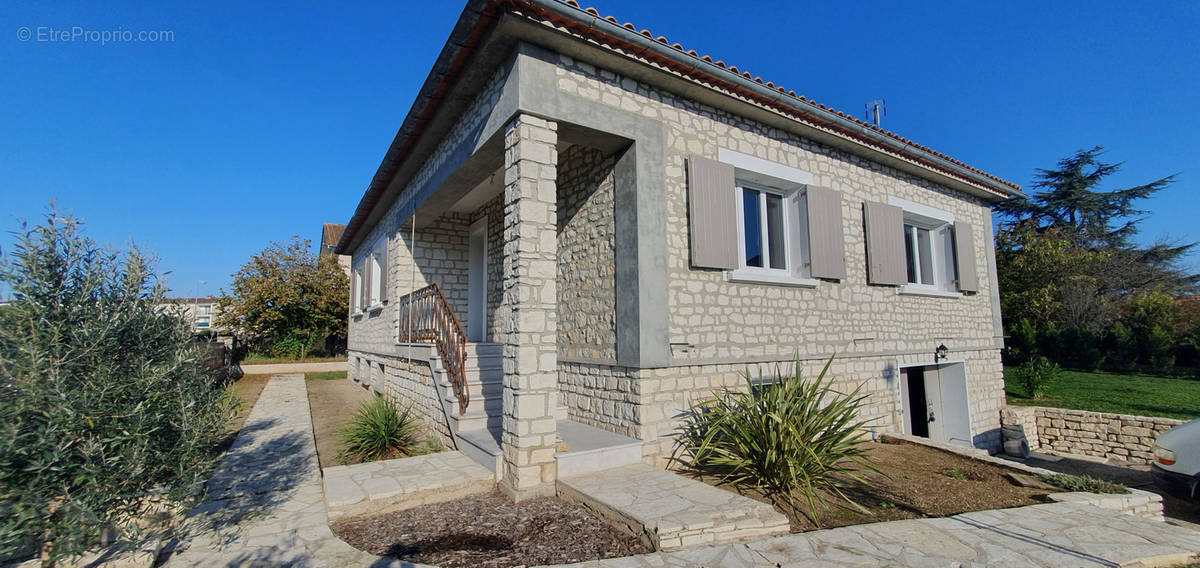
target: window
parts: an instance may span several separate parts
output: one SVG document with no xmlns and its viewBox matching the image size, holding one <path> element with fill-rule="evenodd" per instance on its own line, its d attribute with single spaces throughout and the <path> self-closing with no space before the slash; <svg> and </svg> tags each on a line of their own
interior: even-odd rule
<svg viewBox="0 0 1200 568">
<path fill-rule="evenodd" d="M 783 270 L 787 270 L 786 249 L 786 235 L 784 217 L 784 197 L 778 194 L 743 186 L 740 190 L 742 195 L 743 243 L 743 266 Z"/>
<path fill-rule="evenodd" d="M 198 316 L 203 317 L 210 316 L 211 312 L 212 306 L 208 304 L 203 304 L 198 306 Z"/>
<path fill-rule="evenodd" d="M 954 216 L 949 213 L 899 199 L 893 198 L 889 202 L 903 209 L 903 235 L 907 284 L 901 288 L 901 292 L 913 293 L 958 294 L 958 277 L 956 267 L 955 234 Z"/>
<path fill-rule="evenodd" d="M 738 195 L 737 203 L 739 267 L 728 276 L 731 281 L 749 281 L 798 285 L 815 285 L 815 281 L 809 278 L 807 252 L 807 237 L 805 201 L 802 189 L 784 189 L 738 180 L 736 184 Z"/>
<path fill-rule="evenodd" d="M 210 321 L 208 317 L 201 317 L 196 319 L 195 326 L 197 328 L 208 328 L 210 325 Z"/>
</svg>

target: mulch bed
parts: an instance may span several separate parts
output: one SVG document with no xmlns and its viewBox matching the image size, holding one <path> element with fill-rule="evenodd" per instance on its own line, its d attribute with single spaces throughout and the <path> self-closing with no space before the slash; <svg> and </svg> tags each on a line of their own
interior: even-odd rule
<svg viewBox="0 0 1200 568">
<path fill-rule="evenodd" d="M 448 567 L 501 567 L 569 563 L 639 554 L 652 551 L 635 538 L 619 532 L 583 508 L 554 498 L 539 498 L 515 504 L 498 491 L 447 502 L 427 505 L 374 517 L 336 521 L 331 527 L 334 533 L 352 546 L 378 555 L 395 557 L 405 561 Z"/>
<path fill-rule="evenodd" d="M 856 503 L 866 509 L 865 513 L 847 506 L 835 495 L 824 495 L 825 505 L 818 505 L 819 527 L 803 514 L 776 507 L 783 514 L 789 517 L 792 532 L 894 520 L 948 516 L 966 512 L 1032 505 L 1046 502 L 1045 494 L 1056 491 L 1018 486 L 1005 476 L 1013 470 L 929 447 L 901 442 L 872 443 L 869 452 L 876 466 L 885 476 L 868 472 L 859 472 L 866 484 L 853 486 L 846 494 Z M 686 472 L 706 482 L 760 501 L 771 502 L 753 488 L 721 484 L 718 478 L 701 473 Z"/>
</svg>

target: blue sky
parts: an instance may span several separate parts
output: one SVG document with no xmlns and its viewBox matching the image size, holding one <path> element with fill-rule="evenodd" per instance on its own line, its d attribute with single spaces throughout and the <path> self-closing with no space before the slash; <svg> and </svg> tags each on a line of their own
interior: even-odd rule
<svg viewBox="0 0 1200 568">
<path fill-rule="evenodd" d="M 120 246 L 130 241 L 155 251 L 176 295 L 216 292 L 252 253 L 293 235 L 316 240 L 323 222 L 347 222 L 462 8 L 458 2 L 399 2 L 331 6 L 319 3 L 8 3 L 0 13 L 0 215 L 0 250 L 10 252 L 17 218 L 38 220 L 50 201 L 84 219 L 91 237 Z M 887 99 L 885 128 L 1027 187 L 1037 167 L 1048 168 L 1077 149 L 1103 144 L 1109 160 L 1127 162 L 1112 187 L 1132 185 L 1177 172 L 1179 181 L 1150 202 L 1142 239 L 1200 240 L 1194 219 L 1200 207 L 1200 33 L 1200 2 L 1157 2 L 1141 6 L 1115 2 L 697 2 L 678 3 L 615 0 L 594 4 L 598 9 L 859 117 L 867 100 Z M 39 28 L 70 31 L 75 26 L 90 31 L 170 31 L 170 42 L 38 41 Z M 1200 272 L 1200 253 L 1188 260 Z"/>
</svg>

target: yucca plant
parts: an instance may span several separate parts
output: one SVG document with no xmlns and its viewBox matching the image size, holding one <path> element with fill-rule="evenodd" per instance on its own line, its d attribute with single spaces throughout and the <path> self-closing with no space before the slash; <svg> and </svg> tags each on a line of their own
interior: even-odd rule
<svg viewBox="0 0 1200 568">
<path fill-rule="evenodd" d="M 390 401 L 377 394 L 372 400 L 362 403 L 348 425 L 341 431 L 343 446 L 339 454 L 339 461 L 346 463 L 354 461 L 367 462 L 399 455 L 415 455 L 422 446 L 421 428 L 412 415 L 409 407 L 399 411 Z"/>
<path fill-rule="evenodd" d="M 815 525 L 820 526 L 818 506 L 825 494 L 837 495 L 847 504 L 865 513 L 843 490 L 850 482 L 865 483 L 859 475 L 861 471 L 879 472 L 871 463 L 863 433 L 871 421 L 859 419 L 860 409 L 866 397 L 860 394 L 861 385 L 846 395 L 835 391 L 828 375 L 832 357 L 814 381 L 803 381 L 798 360 L 793 374 L 783 376 L 778 369 L 775 377 L 755 379 L 746 372 L 747 390 L 724 389 L 713 398 L 693 405 L 687 412 L 677 440 L 676 454 L 695 469 L 716 475 L 725 483 L 753 486 L 779 506 L 807 516 Z"/>
</svg>

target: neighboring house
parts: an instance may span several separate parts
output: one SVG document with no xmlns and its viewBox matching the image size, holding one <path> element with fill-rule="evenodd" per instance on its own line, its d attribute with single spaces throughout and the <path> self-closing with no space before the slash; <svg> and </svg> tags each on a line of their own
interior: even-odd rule
<svg viewBox="0 0 1200 568">
<path fill-rule="evenodd" d="M 168 298 L 169 305 L 180 310 L 181 315 L 192 324 L 193 331 L 197 332 L 208 331 L 216 331 L 221 334 L 215 323 L 215 318 L 219 312 L 218 299 L 214 297 L 204 297 L 200 298 Z"/>
<path fill-rule="evenodd" d="M 318 255 L 336 254 L 335 249 L 344 232 L 346 226 L 341 224 L 331 223 L 323 223 Z M 349 277 L 350 273 L 351 257 L 348 255 L 337 255 L 338 263 Z"/>
<path fill-rule="evenodd" d="M 502 489 L 517 497 L 552 492 L 557 475 L 636 460 L 666 464 L 681 410 L 724 386 L 743 386 L 743 372 L 788 372 L 796 358 L 809 378 L 834 357 L 831 373 L 845 389 L 864 384 L 866 416 L 878 431 L 901 431 L 998 451 L 1004 391 L 1000 355 L 1002 336 L 989 205 L 1021 193 L 1017 186 L 635 27 L 556 0 L 470 1 L 336 247 L 353 258 L 349 348 L 351 377 L 408 403 L 455 446 L 497 469 Z M 609 432 L 611 452 L 584 464 L 574 449 L 590 448 L 582 424 Z"/>
</svg>

